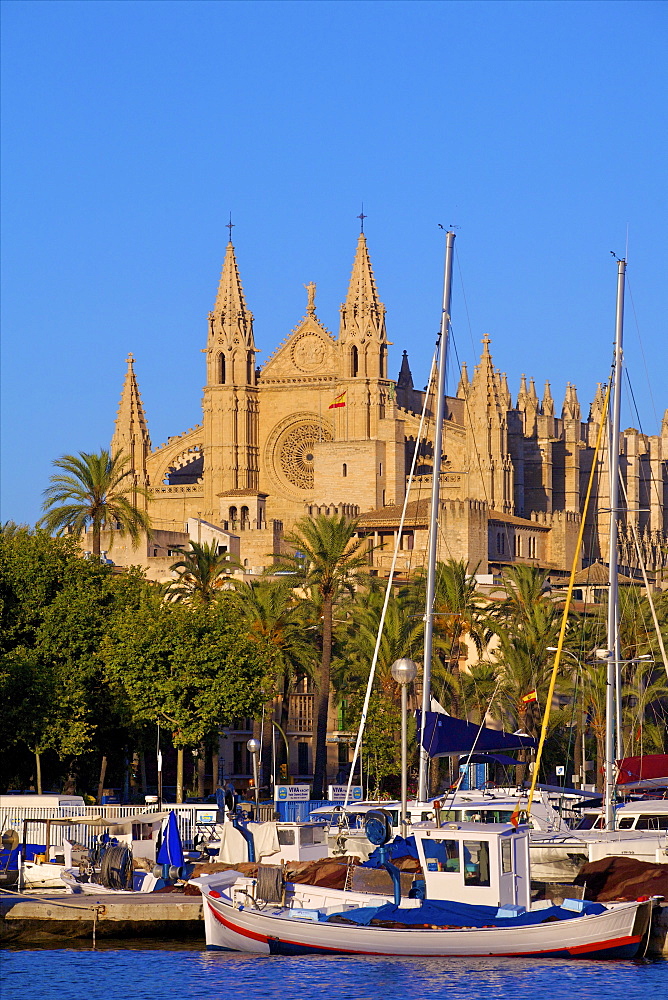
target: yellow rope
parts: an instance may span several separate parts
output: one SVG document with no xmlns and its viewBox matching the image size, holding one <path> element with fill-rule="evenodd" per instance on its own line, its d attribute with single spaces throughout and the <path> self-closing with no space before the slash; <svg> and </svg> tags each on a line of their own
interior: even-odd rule
<svg viewBox="0 0 668 1000">
<path fill-rule="evenodd" d="M 583 539 L 589 502 L 596 470 L 597 460 L 606 419 L 612 379 L 609 379 L 608 385 L 601 416 L 587 489 L 576 546 L 574 552 L 572 565 L 554 662 L 550 683 L 545 705 L 541 732 L 536 759 L 534 765 L 530 790 L 526 813 L 530 816 L 543 748 L 547 732 L 549 718 L 567 625 L 568 616 Z"/>
</svg>

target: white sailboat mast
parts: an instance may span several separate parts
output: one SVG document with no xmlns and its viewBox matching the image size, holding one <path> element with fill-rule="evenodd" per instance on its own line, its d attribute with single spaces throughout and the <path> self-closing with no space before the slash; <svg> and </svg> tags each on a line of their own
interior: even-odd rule
<svg viewBox="0 0 668 1000">
<path fill-rule="evenodd" d="M 626 260 L 618 260 L 613 387 L 609 460 L 610 468 L 610 526 L 609 549 L 609 594 L 607 624 L 606 734 L 605 741 L 605 822 L 607 830 L 615 830 L 615 815 L 614 810 L 616 778 L 615 757 L 616 743 L 615 734 L 622 721 L 618 716 L 620 701 L 616 696 L 620 681 L 621 656 L 619 632 L 618 553 L 619 493 L 619 453 L 621 398 L 623 359 L 623 321 Z"/>
<path fill-rule="evenodd" d="M 455 233 L 449 230 L 446 234 L 446 243 L 442 311 L 439 341 L 439 362 L 437 383 L 432 486 L 427 567 L 427 588 L 425 611 L 424 655 L 418 798 L 423 802 L 427 799 L 429 756 L 423 745 L 427 713 L 431 706 L 431 664 L 433 644 L 433 611 L 435 591 L 437 546 L 443 423 L 445 415 L 445 388 L 452 280 L 452 267 Z"/>
</svg>

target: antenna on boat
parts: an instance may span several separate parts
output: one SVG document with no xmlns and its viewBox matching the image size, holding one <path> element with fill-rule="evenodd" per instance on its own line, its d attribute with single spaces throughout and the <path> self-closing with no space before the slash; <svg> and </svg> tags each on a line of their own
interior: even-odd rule
<svg viewBox="0 0 668 1000">
<path fill-rule="evenodd" d="M 433 610 L 435 591 L 437 547 L 443 424 L 445 413 L 445 384 L 452 284 L 452 268 L 455 233 L 451 229 L 446 234 L 446 245 L 441 323 L 439 337 L 439 362 L 437 382 L 432 489 L 427 567 L 427 590 L 425 608 L 424 656 L 421 722 L 418 801 L 425 801 L 428 793 L 427 786 L 429 755 L 424 745 L 427 713 L 430 709 L 431 687 L 431 663 L 433 643 Z"/>
</svg>

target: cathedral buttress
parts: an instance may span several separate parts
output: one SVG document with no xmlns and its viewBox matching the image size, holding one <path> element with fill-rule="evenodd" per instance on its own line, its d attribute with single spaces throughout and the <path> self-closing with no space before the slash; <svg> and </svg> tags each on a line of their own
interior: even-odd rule
<svg viewBox="0 0 668 1000">
<path fill-rule="evenodd" d="M 207 381 L 204 391 L 204 465 L 205 505 L 209 516 L 218 515 L 220 493 L 234 489 L 257 490 L 259 477 L 258 434 L 258 393 L 256 384 L 255 349 L 253 334 L 253 316 L 246 305 L 237 265 L 233 244 L 228 242 L 214 309 L 210 314 L 206 356 Z"/>
<path fill-rule="evenodd" d="M 151 445 L 148 427 L 134 370 L 134 359 L 131 353 L 127 359 L 127 370 L 123 387 L 113 435 L 111 442 L 111 454 L 121 453 L 128 461 L 127 467 L 132 470 L 135 484 L 146 489 L 150 484 L 147 469 L 147 458 L 151 450 Z M 147 506 L 144 499 L 142 505 Z M 136 496 L 133 502 L 137 503 Z"/>
</svg>

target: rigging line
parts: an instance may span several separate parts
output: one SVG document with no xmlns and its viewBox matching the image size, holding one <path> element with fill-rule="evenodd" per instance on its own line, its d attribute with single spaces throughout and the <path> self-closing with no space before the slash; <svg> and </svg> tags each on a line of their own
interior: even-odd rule
<svg viewBox="0 0 668 1000">
<path fill-rule="evenodd" d="M 548 692 L 546 699 L 540 738 L 533 772 L 527 807 L 527 811 L 530 815 L 536 787 L 542 753 L 547 733 L 550 707 L 552 703 L 561 656 L 564 643 L 570 605 L 574 587 L 574 581 L 580 556 L 586 521 L 586 516 L 589 505 L 595 474 L 596 465 L 608 411 L 611 386 L 609 381 L 606 393 L 597 434 L 596 443 L 586 494 L 577 541 L 574 551 L 572 565 L 554 661 L 553 669 Z"/>
<path fill-rule="evenodd" d="M 426 392 L 418 432 L 418 436 L 412 462 L 405 494 L 397 537 L 395 542 L 392 560 L 374 649 L 360 722 L 343 805 L 344 810 L 349 801 L 356 762 L 359 755 L 371 696 L 386 613 L 389 602 L 399 549 L 399 544 L 406 516 L 406 512 L 417 461 L 418 448 L 422 435 L 427 407 L 428 394 Z M 428 385 L 432 384 L 436 371 L 437 346 L 433 356 Z"/>
<path fill-rule="evenodd" d="M 472 356 L 475 360 L 475 346 L 473 338 L 472 327 L 467 300 L 464 284 L 459 253 L 456 245 L 454 249 L 454 254 L 459 274 L 462 293 L 469 330 L 472 348 Z"/>
<path fill-rule="evenodd" d="M 628 368 L 625 368 L 626 377 L 636 416 L 638 421 L 640 433 L 645 437 L 650 437 L 644 431 L 633 389 L 628 371 Z M 659 483 L 652 474 L 650 465 L 650 474 L 648 480 L 644 481 L 650 483 L 657 495 L 657 501 L 661 507 L 661 498 L 659 488 Z"/>
<path fill-rule="evenodd" d="M 630 282 L 627 275 L 625 275 L 626 281 L 626 286 L 628 290 L 633 312 L 636 328 L 637 335 L 646 376 L 647 380 L 649 394 L 653 409 L 656 427 L 660 428 L 656 407 L 654 399 L 642 340 Z"/>
<path fill-rule="evenodd" d="M 639 538 L 635 522 L 631 520 L 631 528 L 642 573 L 647 597 L 650 607 L 653 621 L 660 649 L 665 670 L 668 678 L 668 659 L 655 608 L 654 602 L 652 597 L 646 572 L 645 565 L 641 550 Z M 620 483 L 623 492 L 625 505 L 628 507 L 628 502 L 626 488 L 622 477 L 620 474 Z"/>
</svg>

